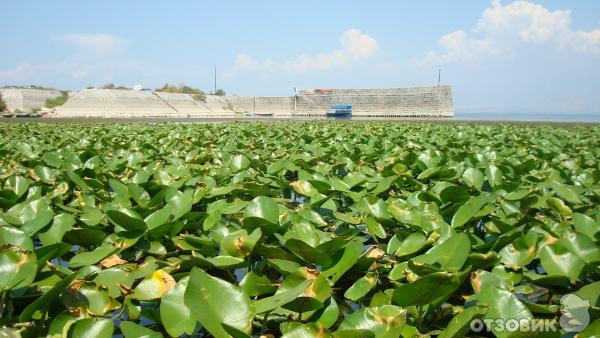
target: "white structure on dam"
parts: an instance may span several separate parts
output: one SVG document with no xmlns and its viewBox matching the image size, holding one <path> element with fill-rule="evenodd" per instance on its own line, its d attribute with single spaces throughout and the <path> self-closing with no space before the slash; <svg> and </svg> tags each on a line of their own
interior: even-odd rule
<svg viewBox="0 0 600 338">
<path fill-rule="evenodd" d="M 179 118 L 192 117 L 232 117 L 247 112 L 278 117 L 303 116 L 325 116 L 332 105 L 353 105 L 353 116 L 378 117 L 450 117 L 454 115 L 451 87 L 446 85 L 425 87 L 374 89 L 319 89 L 303 90 L 292 96 L 223 96 L 207 95 L 204 101 L 197 100 L 191 95 L 187 94 L 108 89 L 85 89 L 70 95 L 66 103 L 55 111 L 52 117 L 102 117 L 111 118 L 156 117 Z"/>
</svg>

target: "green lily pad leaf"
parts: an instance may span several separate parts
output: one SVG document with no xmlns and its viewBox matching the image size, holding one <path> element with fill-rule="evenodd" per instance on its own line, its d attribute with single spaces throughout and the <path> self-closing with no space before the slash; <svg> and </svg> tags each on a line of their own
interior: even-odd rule
<svg viewBox="0 0 600 338">
<path fill-rule="evenodd" d="M 600 249 L 593 241 L 583 234 L 571 231 L 567 231 L 563 236 L 564 237 L 558 239 L 554 244 L 561 246 L 565 248 L 579 257 L 585 262 L 589 264 L 600 261 Z"/>
<path fill-rule="evenodd" d="M 600 334 L 600 319 L 593 321 L 586 329 L 585 329 L 577 334 L 577 338 L 595 338 L 599 336 Z"/>
<path fill-rule="evenodd" d="M 39 199 L 27 200 L 14 206 L 1 216 L 10 223 L 16 225 L 22 225 L 26 223 L 35 219 L 44 213 L 53 212 L 47 199 L 43 198 L 37 198 Z"/>
<path fill-rule="evenodd" d="M 247 169 L 249 167 L 250 161 L 245 155 L 239 154 L 234 156 L 231 160 L 229 167 L 232 172 L 236 172 L 243 169 Z"/>
<path fill-rule="evenodd" d="M 79 228 L 73 228 L 72 230 L 68 231 L 64 234 L 63 239 L 65 242 L 82 246 L 88 246 L 101 244 L 105 239 L 107 235 L 102 231 L 97 229 Z"/>
<path fill-rule="evenodd" d="M 372 338 L 377 337 L 371 331 L 362 329 L 352 329 L 350 330 L 339 330 L 333 333 L 332 337 L 337 338 Z"/>
<path fill-rule="evenodd" d="M 486 167 L 485 172 L 486 176 L 489 183 L 492 187 L 494 187 L 502 185 L 503 181 L 503 174 L 501 169 L 496 166 L 492 164 L 490 164 Z"/>
<path fill-rule="evenodd" d="M 342 255 L 338 261 L 333 263 L 333 265 L 326 270 L 321 273 L 327 277 L 331 277 L 332 282 L 334 283 L 342 277 L 358 260 L 363 251 L 363 246 L 361 242 L 357 240 L 351 240 L 345 247 Z"/>
<path fill-rule="evenodd" d="M 311 282 L 301 296 L 283 306 L 286 309 L 297 312 L 304 312 L 307 317 L 311 316 L 313 313 L 312 311 L 323 307 L 323 303 L 331 296 L 331 286 L 325 277 L 317 271 L 312 269 L 302 267 L 296 270 L 286 277 L 277 292 L 278 293 L 286 292 L 296 288 L 300 284 L 304 283 L 307 280 Z"/>
<path fill-rule="evenodd" d="M 509 267 L 516 268 L 520 268 L 527 265 L 533 261 L 537 254 L 537 246 L 538 238 L 534 233 L 530 232 L 527 235 L 519 237 L 518 239 L 504 247 L 499 253 L 502 263 Z"/>
<path fill-rule="evenodd" d="M 225 256 L 215 256 L 217 257 L 213 257 L 201 258 L 211 266 L 222 268 L 227 268 L 236 267 L 243 263 L 244 263 L 244 259 L 239 257 Z"/>
<path fill-rule="evenodd" d="M 167 206 L 170 210 L 174 220 L 178 219 L 189 212 L 192 208 L 193 204 L 193 190 L 187 189 L 184 193 L 176 190 L 166 196 L 165 201 L 167 202 Z"/>
<path fill-rule="evenodd" d="M 121 227 L 129 231 L 142 230 L 146 228 L 146 223 L 141 219 L 133 217 L 125 213 L 118 211 L 114 210 L 110 210 L 106 212 L 106 214 L 112 223 Z"/>
<path fill-rule="evenodd" d="M 53 337 L 57 336 L 60 337 L 68 337 L 68 333 L 70 329 L 76 322 L 78 318 L 70 315 L 65 311 L 57 315 L 52 322 L 48 330 L 48 336 Z"/>
<path fill-rule="evenodd" d="M 315 310 L 322 308 L 324 304 L 318 300 L 311 297 L 301 296 L 282 306 L 282 308 L 292 311 L 300 313 L 306 313 L 308 317 L 313 314 Z"/>
<path fill-rule="evenodd" d="M 78 290 L 80 294 L 84 296 L 86 300 L 87 310 L 91 313 L 97 315 L 103 315 L 111 310 L 117 309 L 121 306 L 112 299 L 106 290 L 101 290 L 96 286 L 87 284 L 82 286 Z"/>
<path fill-rule="evenodd" d="M 532 314 L 535 314 L 550 315 L 558 313 L 560 309 L 560 306 L 558 305 L 539 304 L 526 301 L 522 300 L 523 304 L 525 304 Z"/>
<path fill-rule="evenodd" d="M 13 289 L 27 286 L 32 283 L 35 278 L 38 268 L 36 256 L 33 252 L 23 250 L 19 247 L 10 245 L 2 245 L 0 249 L 0 292 Z"/>
<path fill-rule="evenodd" d="M 191 274 L 184 296 L 185 305 L 191 309 L 192 313 L 204 328 L 205 328 L 214 336 L 218 338 L 226 338 L 230 336 L 221 325 L 225 324 L 250 335 L 252 327 L 251 323 L 254 316 L 254 308 L 249 298 L 240 288 L 225 281 L 207 274 L 204 270 L 193 268 Z"/>
<path fill-rule="evenodd" d="M 298 194 L 306 196 L 312 196 L 317 194 L 318 190 L 313 187 L 312 184 L 307 181 L 303 180 L 300 180 L 293 182 L 290 184 L 291 186 Z"/>
<path fill-rule="evenodd" d="M 357 172 L 353 172 L 349 173 L 344 177 L 343 182 L 350 188 L 361 184 L 366 180 L 366 176 L 364 174 Z"/>
<path fill-rule="evenodd" d="M 386 236 L 385 230 L 381 224 L 373 217 L 368 217 L 365 223 L 368 231 L 373 236 L 384 239 Z"/>
<path fill-rule="evenodd" d="M 237 199 L 236 198 L 233 202 L 229 203 L 228 203 L 220 209 L 220 212 L 225 215 L 235 214 L 242 210 L 247 206 L 249 202 Z"/>
<path fill-rule="evenodd" d="M 138 185 L 134 183 L 129 183 L 127 186 L 129 194 L 135 201 L 136 203 L 142 207 L 146 207 L 149 203 L 151 199 L 150 195 L 148 193 L 145 189 Z"/>
<path fill-rule="evenodd" d="M 176 283 L 172 276 L 163 270 L 156 270 L 151 274 L 143 279 L 136 287 L 132 295 L 132 298 L 140 300 L 148 300 L 160 298 L 164 296 L 168 291 L 174 287 Z"/>
<path fill-rule="evenodd" d="M 83 209 L 83 213 L 79 216 L 79 220 L 80 220 L 84 223 L 89 226 L 93 226 L 99 224 L 104 217 L 104 215 L 101 210 L 102 209 L 96 208 L 86 207 Z"/>
<path fill-rule="evenodd" d="M 76 219 L 70 214 L 66 214 L 62 213 L 54 216 L 52 224 L 49 229 L 45 232 L 39 234 L 39 238 L 44 245 L 48 245 L 58 243 L 61 241 L 64 235 L 67 231 L 71 230 L 72 226 L 76 224 Z"/>
<path fill-rule="evenodd" d="M 317 249 L 310 246 L 304 242 L 300 240 L 292 238 L 285 242 L 285 248 L 286 248 L 306 261 L 318 264 L 324 267 L 328 267 L 331 263 L 331 260 L 329 256 Z"/>
<path fill-rule="evenodd" d="M 340 324 L 339 329 L 341 331 L 358 329 L 371 331 L 376 337 L 386 338 L 399 337 L 406 322 L 406 317 L 405 310 L 393 305 L 382 305 L 382 306 L 371 308 L 362 308 L 353 313 Z"/>
<path fill-rule="evenodd" d="M 443 270 L 453 272 L 459 271 L 467 260 L 471 247 L 470 239 L 466 233 L 457 233 L 441 243 L 436 245 L 423 255 L 414 258 L 414 262 L 429 264 L 434 266 L 439 265 Z"/>
<path fill-rule="evenodd" d="M 344 297 L 353 301 L 356 301 L 367 295 L 370 290 L 374 288 L 377 283 L 378 277 L 375 273 L 369 273 L 358 280 L 348 288 L 344 294 Z"/>
<path fill-rule="evenodd" d="M 393 294 L 392 299 L 394 303 L 400 306 L 425 305 L 441 299 L 446 298 L 456 291 L 467 277 L 469 270 L 457 273 L 439 272 L 432 273 L 418 279 L 412 283 L 402 285 L 396 288 Z"/>
<path fill-rule="evenodd" d="M 331 296 L 324 304 L 324 306 L 311 317 L 311 321 L 314 322 L 323 327 L 328 328 L 332 327 L 337 321 L 339 317 L 340 311 L 335 299 Z"/>
<path fill-rule="evenodd" d="M 75 323 L 72 335 L 73 338 L 86 338 L 90 337 L 99 338 L 110 338 L 113 336 L 114 328 L 113 322 L 109 319 L 97 318 L 80 319 Z"/>
<path fill-rule="evenodd" d="M 366 210 L 378 220 L 384 219 L 384 220 L 392 218 L 388 211 L 388 208 L 384 201 L 372 195 L 369 195 L 361 200 Z"/>
<path fill-rule="evenodd" d="M 32 236 L 44 228 L 50 223 L 54 215 L 54 211 L 48 210 L 50 211 L 45 211 L 40 213 L 37 217 L 23 224 L 20 228 L 22 231 L 31 236 Z"/>
<path fill-rule="evenodd" d="M 186 306 L 184 299 L 185 292 L 189 281 L 189 277 L 184 277 L 172 288 L 165 293 L 160 302 L 160 315 L 163 325 L 170 336 L 175 337 L 179 337 L 185 333 L 191 335 L 194 331 L 196 324 L 196 319 L 192 314 L 190 308 Z"/>
<path fill-rule="evenodd" d="M 357 225 L 361 223 L 361 218 L 348 213 L 334 212 L 334 217 L 346 223 L 351 224 Z"/>
<path fill-rule="evenodd" d="M 268 259 L 269 263 L 273 265 L 276 269 L 285 274 L 288 274 L 298 269 L 298 268 L 302 266 L 298 263 L 293 261 L 277 259 Z"/>
<path fill-rule="evenodd" d="M 277 289 L 277 287 L 270 279 L 263 275 L 258 275 L 255 271 L 251 271 L 242 278 L 239 284 L 240 287 L 248 296 L 253 297 L 274 293 Z M 301 265 L 297 265 L 295 268 L 291 268 L 290 271 L 297 269 Z"/>
<path fill-rule="evenodd" d="M 203 224 L 203 228 L 206 232 L 207 231 L 211 229 L 220 221 L 221 221 L 222 215 L 219 211 L 214 211 L 210 213 L 209 213 L 206 219 L 204 220 Z"/>
<path fill-rule="evenodd" d="M 479 211 L 488 201 L 488 197 L 483 195 L 478 196 L 473 198 L 466 202 L 458 208 L 452 219 L 451 224 L 453 228 L 461 227 L 473 218 L 474 218 Z"/>
<path fill-rule="evenodd" d="M 514 294 L 509 291 L 491 286 L 482 289 L 479 295 L 477 304 L 488 308 L 488 312 L 485 316 L 485 319 L 504 320 L 505 324 L 508 320 L 525 320 L 530 321 L 534 318 L 526 305 L 517 298 Z M 506 330 L 499 330 L 497 326 L 493 325 L 487 329 L 489 329 L 498 337 L 506 338 L 513 337 L 529 337 L 530 332 L 513 332 Z"/>
<path fill-rule="evenodd" d="M 569 202 L 574 204 L 578 204 L 582 202 L 581 198 L 580 197 L 572 188 L 567 185 L 554 181 L 550 184 L 552 188 L 552 189 L 557 192 L 559 196 Z"/>
<path fill-rule="evenodd" d="M 110 244 L 104 244 L 99 247 L 89 252 L 83 252 L 76 255 L 69 261 L 69 266 L 73 268 L 89 265 L 95 264 L 99 262 L 105 258 L 118 251 L 119 249 Z"/>
<path fill-rule="evenodd" d="M 56 283 L 53 287 L 27 306 L 19 315 L 18 319 L 22 322 L 26 322 L 30 320 L 37 311 L 43 311 L 48 308 L 53 301 L 70 285 L 77 276 L 77 275 L 73 273 Z"/>
<path fill-rule="evenodd" d="M 120 323 L 120 328 L 125 338 L 157 338 L 164 336 L 160 333 L 147 328 L 130 321 L 124 321 Z"/>
<path fill-rule="evenodd" d="M 148 230 L 152 230 L 157 228 L 163 225 L 171 220 L 171 209 L 169 205 L 163 208 L 155 211 L 146 217 L 144 221 L 148 228 Z"/>
<path fill-rule="evenodd" d="M 574 227 L 577 232 L 587 235 L 590 239 L 594 239 L 600 231 L 600 225 L 592 218 L 584 214 L 578 213 L 574 213 L 572 217 Z"/>
<path fill-rule="evenodd" d="M 543 269 L 550 275 L 556 275 L 569 277 L 573 281 L 578 279 L 585 264 L 585 263 L 579 256 L 560 246 L 552 244 L 547 244 L 540 251 L 540 259 Z"/>
<path fill-rule="evenodd" d="M 255 313 L 258 314 L 268 312 L 284 305 L 296 299 L 305 292 L 307 288 L 312 282 L 308 280 L 305 280 L 293 288 L 287 291 L 275 294 L 275 295 L 254 301 L 253 304 L 255 309 Z"/>
<path fill-rule="evenodd" d="M 595 307 L 600 307 L 600 281 L 598 281 L 593 283 L 586 285 L 582 287 L 577 291 L 574 294 L 580 297 L 585 300 L 587 300 L 590 302 L 590 306 Z"/>
<path fill-rule="evenodd" d="M 27 191 L 32 181 L 28 179 L 21 176 L 12 176 L 5 180 L 4 189 L 10 191 L 14 193 L 16 199 L 20 198 Z"/>
<path fill-rule="evenodd" d="M 439 196 L 443 203 L 457 202 L 455 203 L 465 202 L 469 200 L 470 196 L 467 190 L 462 187 L 454 185 L 450 185 L 440 191 Z"/>
<path fill-rule="evenodd" d="M 17 246 L 24 250 L 33 251 L 34 247 L 32 240 L 29 236 L 19 229 L 11 227 L 5 226 L 0 226 L 0 246 L 11 245 Z"/>
<path fill-rule="evenodd" d="M 427 244 L 427 240 L 424 234 L 420 232 L 416 232 L 411 234 L 401 241 L 399 246 L 397 250 L 395 251 L 394 255 L 398 257 L 402 257 L 414 254 L 424 248 Z"/>
<path fill-rule="evenodd" d="M 132 274 L 118 267 L 112 267 L 98 272 L 94 280 L 97 285 L 101 285 L 106 287 L 111 297 L 116 298 L 121 296 L 121 290 L 119 284 L 124 286 L 130 289 L 134 281 L 134 278 Z"/>
<path fill-rule="evenodd" d="M 312 323 L 302 324 L 295 327 L 284 333 L 281 337 L 284 338 L 295 338 L 314 337 L 318 337 L 328 335 L 329 331 L 323 328 L 321 328 L 316 325 Z"/>
<path fill-rule="evenodd" d="M 244 223 L 253 226 L 260 226 L 269 233 L 272 233 L 278 229 L 279 225 L 279 206 L 270 197 L 260 196 L 253 199 L 248 205 L 245 210 L 244 217 Z"/>
<path fill-rule="evenodd" d="M 480 191 L 482 187 L 484 182 L 485 178 L 482 172 L 479 170 L 475 168 L 468 168 L 464 171 L 463 176 L 463 178 L 466 184 L 475 188 Z"/>
<path fill-rule="evenodd" d="M 452 319 L 444 330 L 439 336 L 441 338 L 456 338 L 465 337 L 470 330 L 470 326 L 473 320 L 477 319 L 481 319 L 487 313 L 487 309 L 481 306 L 476 306 L 465 309 L 461 312 L 452 318 Z"/>
<path fill-rule="evenodd" d="M 249 235 L 246 230 L 241 230 L 233 232 L 222 239 L 221 244 L 221 253 L 226 255 L 243 258 L 251 254 L 254 247 L 263 234 L 260 228 L 257 228 Z"/>
<path fill-rule="evenodd" d="M 478 253 L 470 253 L 465 264 L 467 266 L 471 266 L 475 269 L 479 269 L 493 267 L 500 261 L 500 256 L 496 252 L 492 251 L 484 254 Z"/>
</svg>

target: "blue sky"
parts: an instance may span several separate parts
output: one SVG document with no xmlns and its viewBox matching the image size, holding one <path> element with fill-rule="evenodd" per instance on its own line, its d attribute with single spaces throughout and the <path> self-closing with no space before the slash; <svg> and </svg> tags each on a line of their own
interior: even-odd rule
<svg viewBox="0 0 600 338">
<path fill-rule="evenodd" d="M 222 1 L 218 2 L 184 1 L 157 2 L 139 1 L 25 1 L 1 0 L 0 5 L 0 85 L 19 85 L 34 84 L 73 89 L 110 83 L 129 86 L 140 84 L 152 89 L 166 83 L 191 85 L 210 92 L 213 85 L 213 63 L 217 66 L 218 85 L 230 94 L 247 95 L 289 95 L 293 88 L 336 87 L 399 87 L 436 84 L 438 68 L 442 68 L 442 81 L 453 86 L 455 107 L 458 112 L 591 113 L 600 115 L 600 1 L 437 1 L 294 1 Z"/>
</svg>

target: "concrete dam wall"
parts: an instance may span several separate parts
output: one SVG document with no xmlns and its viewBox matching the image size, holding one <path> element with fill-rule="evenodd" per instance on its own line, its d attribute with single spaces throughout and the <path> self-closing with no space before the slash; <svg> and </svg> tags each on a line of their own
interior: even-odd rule
<svg viewBox="0 0 600 338">
<path fill-rule="evenodd" d="M 197 100 L 191 95 L 187 94 L 144 91 L 101 89 L 84 89 L 71 96 L 63 106 L 57 108 L 52 117 L 109 117 L 114 118 L 145 117 L 232 117 L 247 112 L 252 112 L 260 115 L 287 116 L 323 116 L 329 111 L 331 105 L 353 105 L 353 115 L 358 116 L 406 117 L 410 116 L 421 117 L 449 117 L 454 115 L 451 87 L 444 85 L 439 86 L 383 89 L 320 89 L 304 90 L 293 96 L 223 96 L 207 95 L 204 101 Z"/>
<path fill-rule="evenodd" d="M 296 97 L 296 115 L 325 115 L 331 105 L 351 105 L 353 116 L 406 116 L 425 117 L 438 116 L 449 117 L 454 115 L 451 87 L 444 85 L 439 86 L 380 89 L 331 89 L 303 90 Z"/>
<path fill-rule="evenodd" d="M 13 113 L 17 110 L 24 112 L 31 112 L 32 110 L 44 107 L 47 99 L 53 99 L 62 95 L 61 91 L 34 89 L 12 88 L 0 88 L 0 92 L 2 99 L 6 104 L 9 112 Z"/>
</svg>

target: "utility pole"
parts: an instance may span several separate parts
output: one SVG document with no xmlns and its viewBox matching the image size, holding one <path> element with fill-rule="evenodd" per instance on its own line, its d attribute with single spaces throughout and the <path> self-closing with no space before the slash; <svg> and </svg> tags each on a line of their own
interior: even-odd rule
<svg viewBox="0 0 600 338">
<path fill-rule="evenodd" d="M 216 64 L 213 64 L 214 68 L 214 90 L 213 94 L 216 94 L 217 90 L 217 75 Z"/>
<path fill-rule="evenodd" d="M 438 112 L 438 116 L 441 116 L 441 103 L 440 92 L 441 74 L 441 69 L 438 69 L 438 76 L 437 95 L 437 100 Z"/>
</svg>

